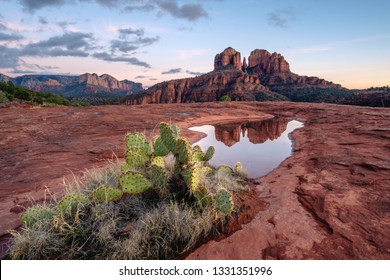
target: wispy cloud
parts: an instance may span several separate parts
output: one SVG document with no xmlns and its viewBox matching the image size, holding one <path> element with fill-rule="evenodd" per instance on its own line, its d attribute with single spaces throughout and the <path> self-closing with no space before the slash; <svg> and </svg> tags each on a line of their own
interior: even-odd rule
<svg viewBox="0 0 390 280">
<path fill-rule="evenodd" d="M 206 74 L 203 72 L 198 72 L 187 70 L 186 69 L 186 73 L 194 76 L 200 76 Z"/>
<path fill-rule="evenodd" d="M 182 72 L 182 68 L 175 68 L 173 69 L 169 69 L 171 70 L 164 71 L 161 73 L 162 75 L 177 74 Z"/>
<path fill-rule="evenodd" d="M 293 22 L 297 20 L 297 16 L 295 11 L 294 8 L 290 7 L 289 8 L 279 9 L 267 14 L 267 21 L 269 25 L 278 28 L 288 28 Z"/>
<path fill-rule="evenodd" d="M 169 15 L 175 18 L 182 19 L 192 22 L 194 22 L 202 18 L 208 18 L 209 14 L 202 5 L 202 4 L 196 1 L 192 3 L 186 3 L 182 4 L 177 0 L 134 0 L 130 1 L 112 0 L 18 0 L 26 12 L 27 11 L 33 13 L 36 11 L 49 7 L 60 7 L 69 4 L 73 4 L 76 2 L 90 2 L 98 4 L 104 7 L 114 8 L 128 12 L 140 11 L 147 12 L 153 12 L 160 16 Z"/>
</svg>

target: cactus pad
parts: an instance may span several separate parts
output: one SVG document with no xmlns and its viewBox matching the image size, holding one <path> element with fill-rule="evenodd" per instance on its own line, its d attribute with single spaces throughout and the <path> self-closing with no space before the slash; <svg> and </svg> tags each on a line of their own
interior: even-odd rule
<svg viewBox="0 0 390 280">
<path fill-rule="evenodd" d="M 177 141 L 176 148 L 177 154 L 177 158 L 180 163 L 186 164 L 191 160 L 192 156 L 192 150 L 191 145 L 189 141 L 185 139 L 179 138 Z"/>
<path fill-rule="evenodd" d="M 160 122 L 160 136 L 163 142 L 170 152 L 176 153 L 175 152 L 176 144 L 176 140 L 173 132 L 170 126 L 166 123 L 162 122 L 161 124 Z"/>
<path fill-rule="evenodd" d="M 151 188 L 152 187 L 152 183 L 140 173 L 131 172 L 127 172 L 127 173 L 121 175 L 119 179 L 119 183 L 122 188 L 123 191 L 129 194 L 138 194 L 143 192 Z"/>
<path fill-rule="evenodd" d="M 202 162 L 204 158 L 204 154 L 200 148 L 199 149 L 195 149 L 194 147 L 192 155 L 192 161 L 197 162 Z"/>
<path fill-rule="evenodd" d="M 123 194 L 122 190 L 115 188 L 107 186 L 103 186 L 98 188 L 92 193 L 92 200 L 96 202 L 101 203 L 105 202 L 106 203 L 117 200 L 121 198 Z"/>
<path fill-rule="evenodd" d="M 142 148 L 138 148 L 134 147 L 129 149 L 128 150 L 125 158 L 127 166 L 130 168 L 144 168 L 147 164 L 149 161 L 149 157 L 145 150 Z"/>
<path fill-rule="evenodd" d="M 218 173 L 220 173 L 224 174 L 231 175 L 233 174 L 233 170 L 230 166 L 224 165 L 220 165 L 217 169 Z"/>
<path fill-rule="evenodd" d="M 170 151 L 162 140 L 161 137 L 158 137 L 154 139 L 153 143 L 154 151 L 154 155 L 157 156 L 162 156 L 162 157 L 167 155 Z"/>
<path fill-rule="evenodd" d="M 61 214 L 66 215 L 64 214 L 68 214 L 72 215 L 81 207 L 83 207 L 90 203 L 90 201 L 88 197 L 84 195 L 80 194 L 73 194 L 65 197 L 58 203 L 57 207 Z"/>
<path fill-rule="evenodd" d="M 200 181 L 199 167 L 197 166 L 189 166 L 181 172 L 182 175 L 184 180 L 190 191 L 191 192 L 195 191 L 198 188 Z"/>
<path fill-rule="evenodd" d="M 153 184 L 156 188 L 162 189 L 166 187 L 168 182 L 167 175 L 163 167 L 156 165 L 152 164 L 149 171 L 150 177 Z"/>
<path fill-rule="evenodd" d="M 233 205 L 232 196 L 230 192 L 229 193 L 226 189 L 220 188 L 214 197 L 214 205 L 218 210 L 227 215 L 231 214 L 231 213 L 233 210 Z"/>
<path fill-rule="evenodd" d="M 206 152 L 203 158 L 203 161 L 207 161 L 211 160 L 214 155 L 215 151 L 215 148 L 212 146 L 210 146 Z"/>
<path fill-rule="evenodd" d="M 31 227 L 36 223 L 41 221 L 50 219 L 54 217 L 56 213 L 53 209 L 47 207 L 39 206 L 35 206 L 30 208 L 29 208 L 21 215 L 21 219 L 25 226 L 27 227 Z"/>
<path fill-rule="evenodd" d="M 144 153 L 150 154 L 151 151 L 149 143 L 146 140 L 144 135 L 140 133 L 132 133 L 134 134 L 130 134 L 126 135 L 125 140 L 127 150 L 133 148 L 141 148 L 146 152 Z"/>
</svg>

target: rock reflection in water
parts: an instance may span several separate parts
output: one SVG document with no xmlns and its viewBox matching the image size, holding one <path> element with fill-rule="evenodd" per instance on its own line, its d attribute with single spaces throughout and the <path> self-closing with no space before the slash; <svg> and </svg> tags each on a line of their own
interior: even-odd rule
<svg viewBox="0 0 390 280">
<path fill-rule="evenodd" d="M 266 174 L 275 168 L 286 158 L 291 154 L 291 141 L 287 135 L 294 130 L 302 126 L 302 123 L 297 121 L 289 121 L 283 118 L 275 118 L 268 120 L 253 122 L 233 123 L 225 124 L 207 125 L 191 128 L 192 130 L 204 132 L 208 136 L 193 144 L 201 146 L 204 151 L 208 146 L 213 145 L 216 149 L 216 153 L 210 163 L 217 166 L 221 164 L 226 164 L 232 166 L 239 161 L 241 162 L 251 178 L 262 176 Z"/>
<path fill-rule="evenodd" d="M 276 118 L 257 122 L 249 122 L 234 124 L 222 124 L 214 125 L 215 129 L 215 136 L 216 140 L 223 142 L 226 146 L 231 147 L 236 143 L 240 141 L 240 136 L 242 133 L 242 137 L 248 137 L 249 141 L 254 144 L 259 144 L 263 143 L 268 140 L 274 140 L 281 136 L 282 133 L 287 129 L 287 125 L 288 121 L 283 118 Z"/>
</svg>

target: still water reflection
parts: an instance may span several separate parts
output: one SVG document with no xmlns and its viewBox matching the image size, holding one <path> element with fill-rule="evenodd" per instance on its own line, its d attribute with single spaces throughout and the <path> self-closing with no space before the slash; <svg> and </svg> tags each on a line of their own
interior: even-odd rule
<svg viewBox="0 0 390 280">
<path fill-rule="evenodd" d="M 204 151 L 211 145 L 215 146 L 216 151 L 214 156 L 210 163 L 216 166 L 223 164 L 233 166 L 236 162 L 240 161 L 250 177 L 253 178 L 265 175 L 275 168 L 286 158 L 291 155 L 292 142 L 287 135 L 294 130 L 303 126 L 302 122 L 293 120 L 289 121 L 283 118 L 273 118 L 275 119 L 253 122 L 235 123 L 212 125 L 206 125 L 189 128 L 192 130 L 199 131 L 208 135 L 193 145 L 199 145 Z"/>
</svg>

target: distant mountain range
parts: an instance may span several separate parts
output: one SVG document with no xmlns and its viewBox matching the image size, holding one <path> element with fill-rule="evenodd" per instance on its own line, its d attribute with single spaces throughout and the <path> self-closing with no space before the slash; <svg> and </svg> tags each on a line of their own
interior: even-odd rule
<svg viewBox="0 0 390 280">
<path fill-rule="evenodd" d="M 88 73 L 78 76 L 54 75 L 24 75 L 13 78 L 2 74 L 0 74 L 0 82 L 4 82 L 11 81 L 14 85 L 18 85 L 35 91 L 56 93 L 68 98 L 75 99 L 86 97 L 94 97 L 107 98 L 123 97 L 130 94 L 136 93 L 144 89 L 143 88 L 142 84 L 127 80 L 119 81 L 110 75 L 104 74 L 100 76 Z"/>
</svg>

